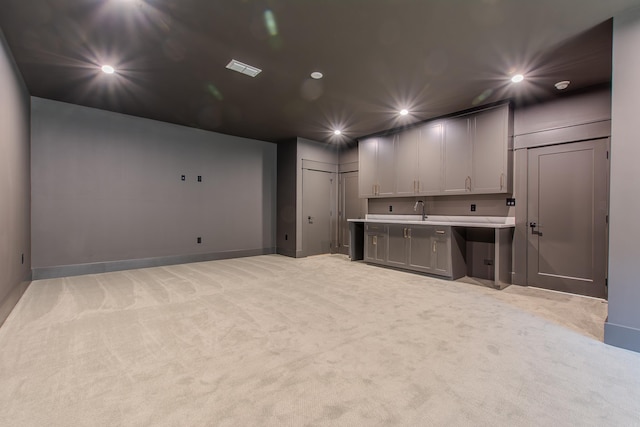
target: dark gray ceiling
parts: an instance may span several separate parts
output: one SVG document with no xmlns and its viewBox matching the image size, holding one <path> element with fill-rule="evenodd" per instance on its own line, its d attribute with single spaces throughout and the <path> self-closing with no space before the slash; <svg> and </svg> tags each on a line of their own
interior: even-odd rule
<svg viewBox="0 0 640 427">
<path fill-rule="evenodd" d="M 571 79 L 571 90 L 611 81 L 611 16 L 639 4 L 640 0 L 195 0 L 0 0 L 0 24 L 32 95 L 266 141 L 276 141 L 298 136 L 330 142 L 333 127 L 342 128 L 347 139 L 509 98 L 524 102 L 557 95 L 553 82 Z M 264 70 L 258 77 L 252 78 L 224 69 L 232 57 Z M 515 87 L 507 78 L 515 71 L 523 71 L 528 79 Z M 114 65 L 119 72 L 111 76 L 102 73 L 97 66 L 106 63 Z M 318 70 L 326 75 L 320 82 L 309 78 L 310 72 Z M 401 108 L 409 108 L 412 114 L 400 120 L 396 113 Z M 267 25 L 264 17 L 271 15 L 276 27 Z"/>
</svg>

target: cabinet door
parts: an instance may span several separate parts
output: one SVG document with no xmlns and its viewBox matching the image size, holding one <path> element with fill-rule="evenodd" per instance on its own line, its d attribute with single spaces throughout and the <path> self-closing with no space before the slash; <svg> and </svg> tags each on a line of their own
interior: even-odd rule
<svg viewBox="0 0 640 427">
<path fill-rule="evenodd" d="M 373 196 L 376 177 L 377 155 L 377 138 L 371 138 L 359 142 L 358 146 L 359 166 L 359 197 L 363 198 Z"/>
<path fill-rule="evenodd" d="M 476 193 L 498 193 L 507 191 L 507 175 L 508 137 L 508 105 L 481 112 L 475 116 L 473 138 L 473 164 L 472 191 Z"/>
<path fill-rule="evenodd" d="M 377 263 L 382 264 L 387 264 L 387 258 L 388 254 L 387 249 L 387 236 L 385 232 L 377 234 L 376 257 L 375 259 Z"/>
<path fill-rule="evenodd" d="M 438 194 L 442 192 L 442 148 L 443 142 L 444 124 L 440 123 L 424 125 L 420 130 L 419 137 L 417 141 L 417 166 L 418 194 L 425 195 Z"/>
<path fill-rule="evenodd" d="M 387 231 L 386 226 L 379 224 L 365 224 L 365 234 L 364 261 L 382 264 L 386 263 L 387 253 L 387 248 L 386 237 Z"/>
<path fill-rule="evenodd" d="M 432 251 L 433 261 L 432 263 L 433 269 L 432 273 L 444 276 L 451 277 L 451 240 L 450 227 L 434 227 L 434 234 L 432 240 Z"/>
<path fill-rule="evenodd" d="M 443 157 L 444 178 L 443 189 L 445 194 L 465 193 L 470 191 L 469 189 L 471 178 L 471 166 L 472 144 L 470 139 L 469 124 L 469 119 L 468 117 L 450 119 L 445 122 L 444 148 Z"/>
<path fill-rule="evenodd" d="M 405 236 L 407 235 L 407 227 L 400 225 L 388 225 L 388 232 L 387 257 L 387 264 L 391 266 L 398 266 L 403 267 L 407 265 L 408 254 L 407 239 Z"/>
<path fill-rule="evenodd" d="M 425 272 L 432 272 L 432 249 L 431 242 L 433 234 L 433 227 L 425 226 L 418 226 L 416 227 L 411 227 L 409 233 L 409 267 L 414 270 Z"/>
<path fill-rule="evenodd" d="M 410 196 L 417 193 L 418 144 L 418 140 L 420 136 L 420 128 L 415 128 L 400 133 L 397 138 L 396 151 L 396 195 Z"/>
<path fill-rule="evenodd" d="M 368 231 L 365 235 L 364 256 L 363 254 L 364 261 L 369 262 L 375 262 L 377 257 L 376 258 L 377 247 L 376 249 L 377 241 L 376 233 L 368 233 Z"/>
<path fill-rule="evenodd" d="M 395 136 L 388 137 L 381 137 L 377 139 L 378 143 L 377 150 L 377 179 L 378 189 L 377 196 L 392 196 L 395 191 L 395 175 L 396 171 L 395 164 Z"/>
</svg>

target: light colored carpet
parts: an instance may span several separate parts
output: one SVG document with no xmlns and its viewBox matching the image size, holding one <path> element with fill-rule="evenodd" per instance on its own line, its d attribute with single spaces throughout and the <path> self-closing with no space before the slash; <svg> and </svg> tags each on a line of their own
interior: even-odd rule
<svg viewBox="0 0 640 427">
<path fill-rule="evenodd" d="M 601 326 L 589 326 L 591 313 L 566 322 L 562 317 L 590 310 L 580 306 L 603 302 L 513 286 L 502 292 L 462 283 L 452 282 L 350 262 L 343 256 L 322 256 L 299 259 L 271 255 L 33 282 L 0 331 L 0 424 L 20 426 L 203 426 L 290 426 L 547 425 L 638 425 L 640 421 L 640 354 L 608 346 L 592 337 Z"/>
</svg>

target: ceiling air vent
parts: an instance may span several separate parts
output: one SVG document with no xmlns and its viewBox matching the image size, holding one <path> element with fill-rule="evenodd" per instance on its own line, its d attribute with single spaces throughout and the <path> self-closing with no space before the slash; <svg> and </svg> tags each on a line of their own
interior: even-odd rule
<svg viewBox="0 0 640 427">
<path fill-rule="evenodd" d="M 249 76 L 254 77 L 258 75 L 262 70 L 258 68 L 248 65 L 234 59 L 232 59 L 226 66 L 226 68 L 236 71 Z"/>
</svg>

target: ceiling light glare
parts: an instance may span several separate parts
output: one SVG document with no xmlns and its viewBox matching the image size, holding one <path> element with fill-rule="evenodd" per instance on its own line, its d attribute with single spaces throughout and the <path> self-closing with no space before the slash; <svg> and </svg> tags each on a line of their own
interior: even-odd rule
<svg viewBox="0 0 640 427">
<path fill-rule="evenodd" d="M 409 111 L 407 109 L 403 109 L 398 113 L 402 116 L 405 116 L 409 114 Z"/>
<path fill-rule="evenodd" d="M 571 81 L 566 80 L 564 81 L 560 81 L 556 83 L 555 84 L 556 89 L 559 90 L 563 90 L 565 89 L 569 86 L 570 82 Z"/>
<path fill-rule="evenodd" d="M 319 79 L 323 78 L 323 73 L 317 71 L 310 73 L 311 78 L 316 79 L 316 80 Z"/>
<path fill-rule="evenodd" d="M 338 129 L 337 129 L 332 133 L 337 136 L 342 134 L 342 131 Z"/>
<path fill-rule="evenodd" d="M 521 74 L 515 74 L 511 79 L 512 82 L 514 83 L 518 83 L 523 81 L 524 80 L 524 76 Z"/>
<path fill-rule="evenodd" d="M 113 67 L 109 65 L 103 65 L 101 68 L 102 71 L 107 74 L 114 74 L 115 70 L 114 67 Z"/>
</svg>

